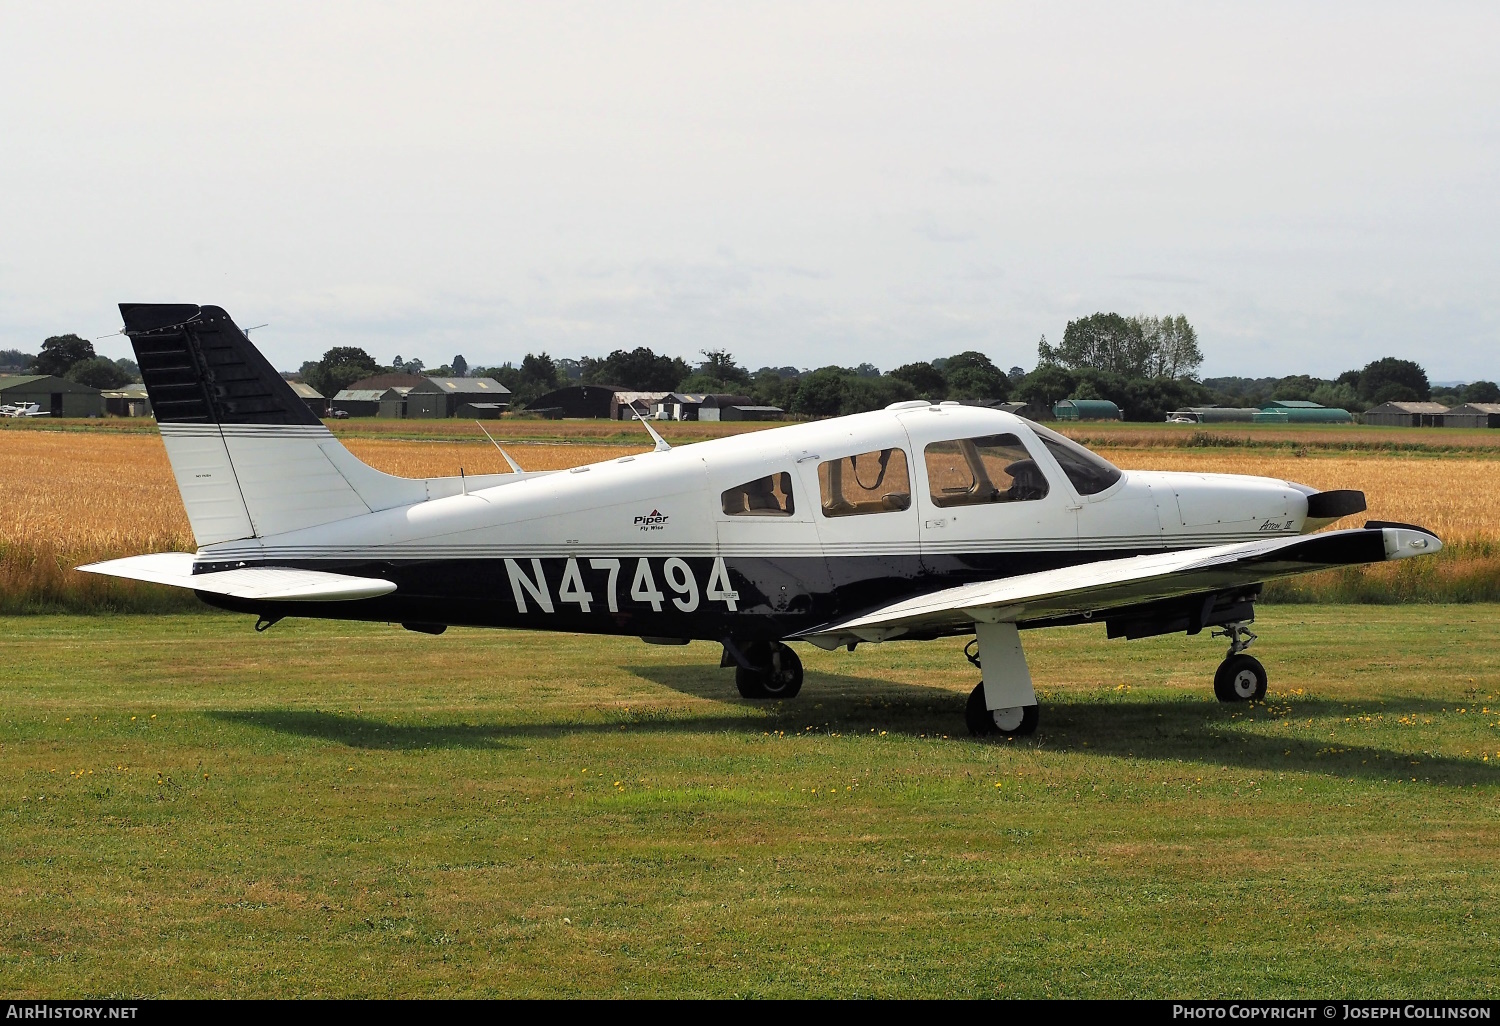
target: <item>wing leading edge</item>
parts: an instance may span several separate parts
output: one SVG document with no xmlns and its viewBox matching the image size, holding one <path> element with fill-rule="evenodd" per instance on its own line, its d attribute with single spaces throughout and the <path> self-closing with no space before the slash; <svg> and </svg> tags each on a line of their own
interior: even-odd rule
<svg viewBox="0 0 1500 1026">
<path fill-rule="evenodd" d="M 308 602 L 348 601 L 377 597 L 397 590 L 394 582 L 311 570 L 281 567 L 252 567 L 201 574 L 193 574 L 194 555 L 188 553 L 158 553 L 112 560 L 78 567 L 80 571 L 179 587 L 236 598 L 271 601 Z"/>
<path fill-rule="evenodd" d="M 1364 528 L 1168 552 L 1103 561 L 955 587 L 895 603 L 797 635 L 814 643 L 832 646 L 848 640 L 883 641 L 914 632 L 966 628 L 975 623 L 1027 622 L 1085 614 L 1096 614 L 1184 596 L 1232 590 L 1278 578 L 1343 566 L 1350 566 L 1436 553 L 1442 544 L 1433 533 L 1414 526 L 1372 522 Z"/>
</svg>

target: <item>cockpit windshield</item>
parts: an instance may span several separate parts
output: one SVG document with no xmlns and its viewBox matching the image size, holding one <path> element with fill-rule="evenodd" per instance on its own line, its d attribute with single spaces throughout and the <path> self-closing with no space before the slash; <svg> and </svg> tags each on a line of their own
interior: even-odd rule
<svg viewBox="0 0 1500 1026">
<path fill-rule="evenodd" d="M 1105 491 L 1121 479 L 1123 473 L 1107 461 L 1076 442 L 1039 424 L 1032 423 L 1030 427 L 1057 461 L 1079 495 L 1092 495 Z"/>
</svg>

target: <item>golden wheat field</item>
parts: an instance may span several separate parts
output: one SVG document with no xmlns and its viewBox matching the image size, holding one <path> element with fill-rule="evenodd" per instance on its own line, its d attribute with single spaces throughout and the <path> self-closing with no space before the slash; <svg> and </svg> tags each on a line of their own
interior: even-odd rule
<svg viewBox="0 0 1500 1026">
<path fill-rule="evenodd" d="M 144 552 L 195 548 L 160 439 L 153 434 L 27 431 L 5 433 L 0 449 L 0 594 L 40 600 L 53 595 L 74 593 L 95 599 L 123 585 L 69 570 L 82 562 Z M 1488 566 L 1500 536 L 1500 459 L 1415 457 L 1395 455 L 1321 456 L 1298 457 L 1291 451 L 1107 448 L 1099 451 L 1124 468 L 1261 475 L 1289 479 L 1323 489 L 1356 488 L 1366 492 L 1370 518 L 1418 523 L 1435 531 L 1450 544 L 1479 546 L 1473 554 Z M 507 467 L 486 441 L 405 440 L 349 437 L 344 440 L 354 454 L 387 473 L 414 477 L 503 472 Z M 511 444 L 512 455 L 528 470 L 563 469 L 648 449 L 647 445 Z"/>
</svg>

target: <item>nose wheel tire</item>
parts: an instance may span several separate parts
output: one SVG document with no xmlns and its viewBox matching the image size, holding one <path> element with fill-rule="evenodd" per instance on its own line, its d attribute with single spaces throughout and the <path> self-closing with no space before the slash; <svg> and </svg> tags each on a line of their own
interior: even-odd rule
<svg viewBox="0 0 1500 1026">
<path fill-rule="evenodd" d="M 986 705 L 982 681 L 970 694 L 965 711 L 966 725 L 973 736 L 986 736 L 999 735 L 1011 737 L 1028 736 L 1035 733 L 1039 722 L 1038 705 L 1032 705 L 990 710 Z"/>
<path fill-rule="evenodd" d="M 757 642 L 744 645 L 744 655 L 756 668 L 736 667 L 736 685 L 742 697 L 748 699 L 791 699 L 799 693 L 803 682 L 803 669 L 799 656 L 788 646 L 778 642 Z"/>
<path fill-rule="evenodd" d="M 1214 677 L 1214 689 L 1216 697 L 1222 702 L 1262 701 L 1267 691 L 1268 678 L 1266 671 L 1262 664 L 1254 657 L 1242 653 L 1226 658 L 1220 665 Z"/>
</svg>

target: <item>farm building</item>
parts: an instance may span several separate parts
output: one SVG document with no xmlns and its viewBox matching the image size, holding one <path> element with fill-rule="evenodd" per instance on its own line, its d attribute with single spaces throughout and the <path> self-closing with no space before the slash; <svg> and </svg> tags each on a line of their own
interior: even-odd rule
<svg viewBox="0 0 1500 1026">
<path fill-rule="evenodd" d="M 556 411 L 561 411 L 557 416 L 569 418 L 587 418 L 608 419 L 612 417 L 615 394 L 626 391 L 616 386 L 602 385 L 578 385 L 564 387 L 544 394 L 529 402 L 525 408 L 530 412 L 549 415 Z"/>
<path fill-rule="evenodd" d="M 1325 407 L 1315 402 L 1295 400 L 1281 400 L 1268 403 L 1252 416 L 1253 423 L 1272 424 L 1325 424 L 1352 423 L 1354 418 L 1346 409 Z"/>
<path fill-rule="evenodd" d="M 144 383 L 126 384 L 118 389 L 102 391 L 101 396 L 104 403 L 106 415 L 129 417 L 151 416 L 153 412 Z"/>
<path fill-rule="evenodd" d="M 674 392 L 663 396 L 652 405 L 651 414 L 655 419 L 687 421 L 694 420 L 708 421 L 729 420 L 764 420 L 777 419 L 785 413 L 777 407 L 758 406 L 750 396 L 719 394 L 694 394 Z"/>
<path fill-rule="evenodd" d="M 487 402 L 464 402 L 459 406 L 456 416 L 467 419 L 498 419 L 508 407 L 509 403 Z"/>
<path fill-rule="evenodd" d="M 499 403 L 509 405 L 512 394 L 507 387 L 492 378 L 423 377 L 407 392 L 405 417 L 414 418 L 445 418 L 455 416 L 462 405 L 473 403 Z"/>
<path fill-rule="evenodd" d="M 698 419 L 698 411 L 707 395 L 703 394 L 672 392 L 664 396 L 653 405 L 651 414 L 654 419 L 684 421 Z"/>
<path fill-rule="evenodd" d="M 351 389 L 340 390 L 330 402 L 330 412 L 339 411 L 351 417 L 400 416 L 400 410 L 405 401 L 404 396 L 395 388 Z"/>
<path fill-rule="evenodd" d="M 323 417 L 328 413 L 329 400 L 314 388 L 304 382 L 290 381 L 288 383 L 296 393 L 316 416 Z"/>
<path fill-rule="evenodd" d="M 1484 403 L 1469 403 L 1450 409 L 1443 417 L 1443 425 L 1449 427 L 1457 427 L 1500 428 L 1500 404 Z"/>
<path fill-rule="evenodd" d="M 36 404 L 44 414 L 56 417 L 98 417 L 104 415 L 105 407 L 101 390 L 51 375 L 0 376 L 0 405 L 23 405 Z"/>
<path fill-rule="evenodd" d="M 1381 404 L 1365 412 L 1363 422 L 1368 425 L 1415 427 L 1444 427 L 1444 417 L 1450 409 L 1436 402 L 1393 401 Z"/>
<path fill-rule="evenodd" d="M 638 414 L 643 417 L 650 416 L 655 406 L 669 393 L 654 391 L 640 391 L 618 390 L 612 395 L 610 413 L 611 419 L 624 420 L 634 419 Z"/>
<path fill-rule="evenodd" d="M 710 394 L 705 396 L 699 409 L 697 418 L 701 421 L 716 421 L 730 419 L 736 419 L 722 416 L 722 411 L 732 407 L 746 408 L 755 407 L 755 401 L 751 397 L 740 395 Z"/>
<path fill-rule="evenodd" d="M 778 420 L 785 416 L 785 411 L 778 407 L 772 406 L 750 405 L 727 405 L 719 409 L 719 420 L 726 421 L 763 421 Z"/>
<path fill-rule="evenodd" d="M 1110 400 L 1076 399 L 1068 399 L 1055 404 L 1053 408 L 1053 415 L 1056 420 L 1123 420 L 1123 415 L 1118 406 Z"/>
<path fill-rule="evenodd" d="M 1171 411 L 1167 416 L 1168 422 L 1189 421 L 1195 423 L 1253 422 L 1255 414 L 1262 412 L 1256 408 L 1211 407 L 1194 407 Z"/>
</svg>

